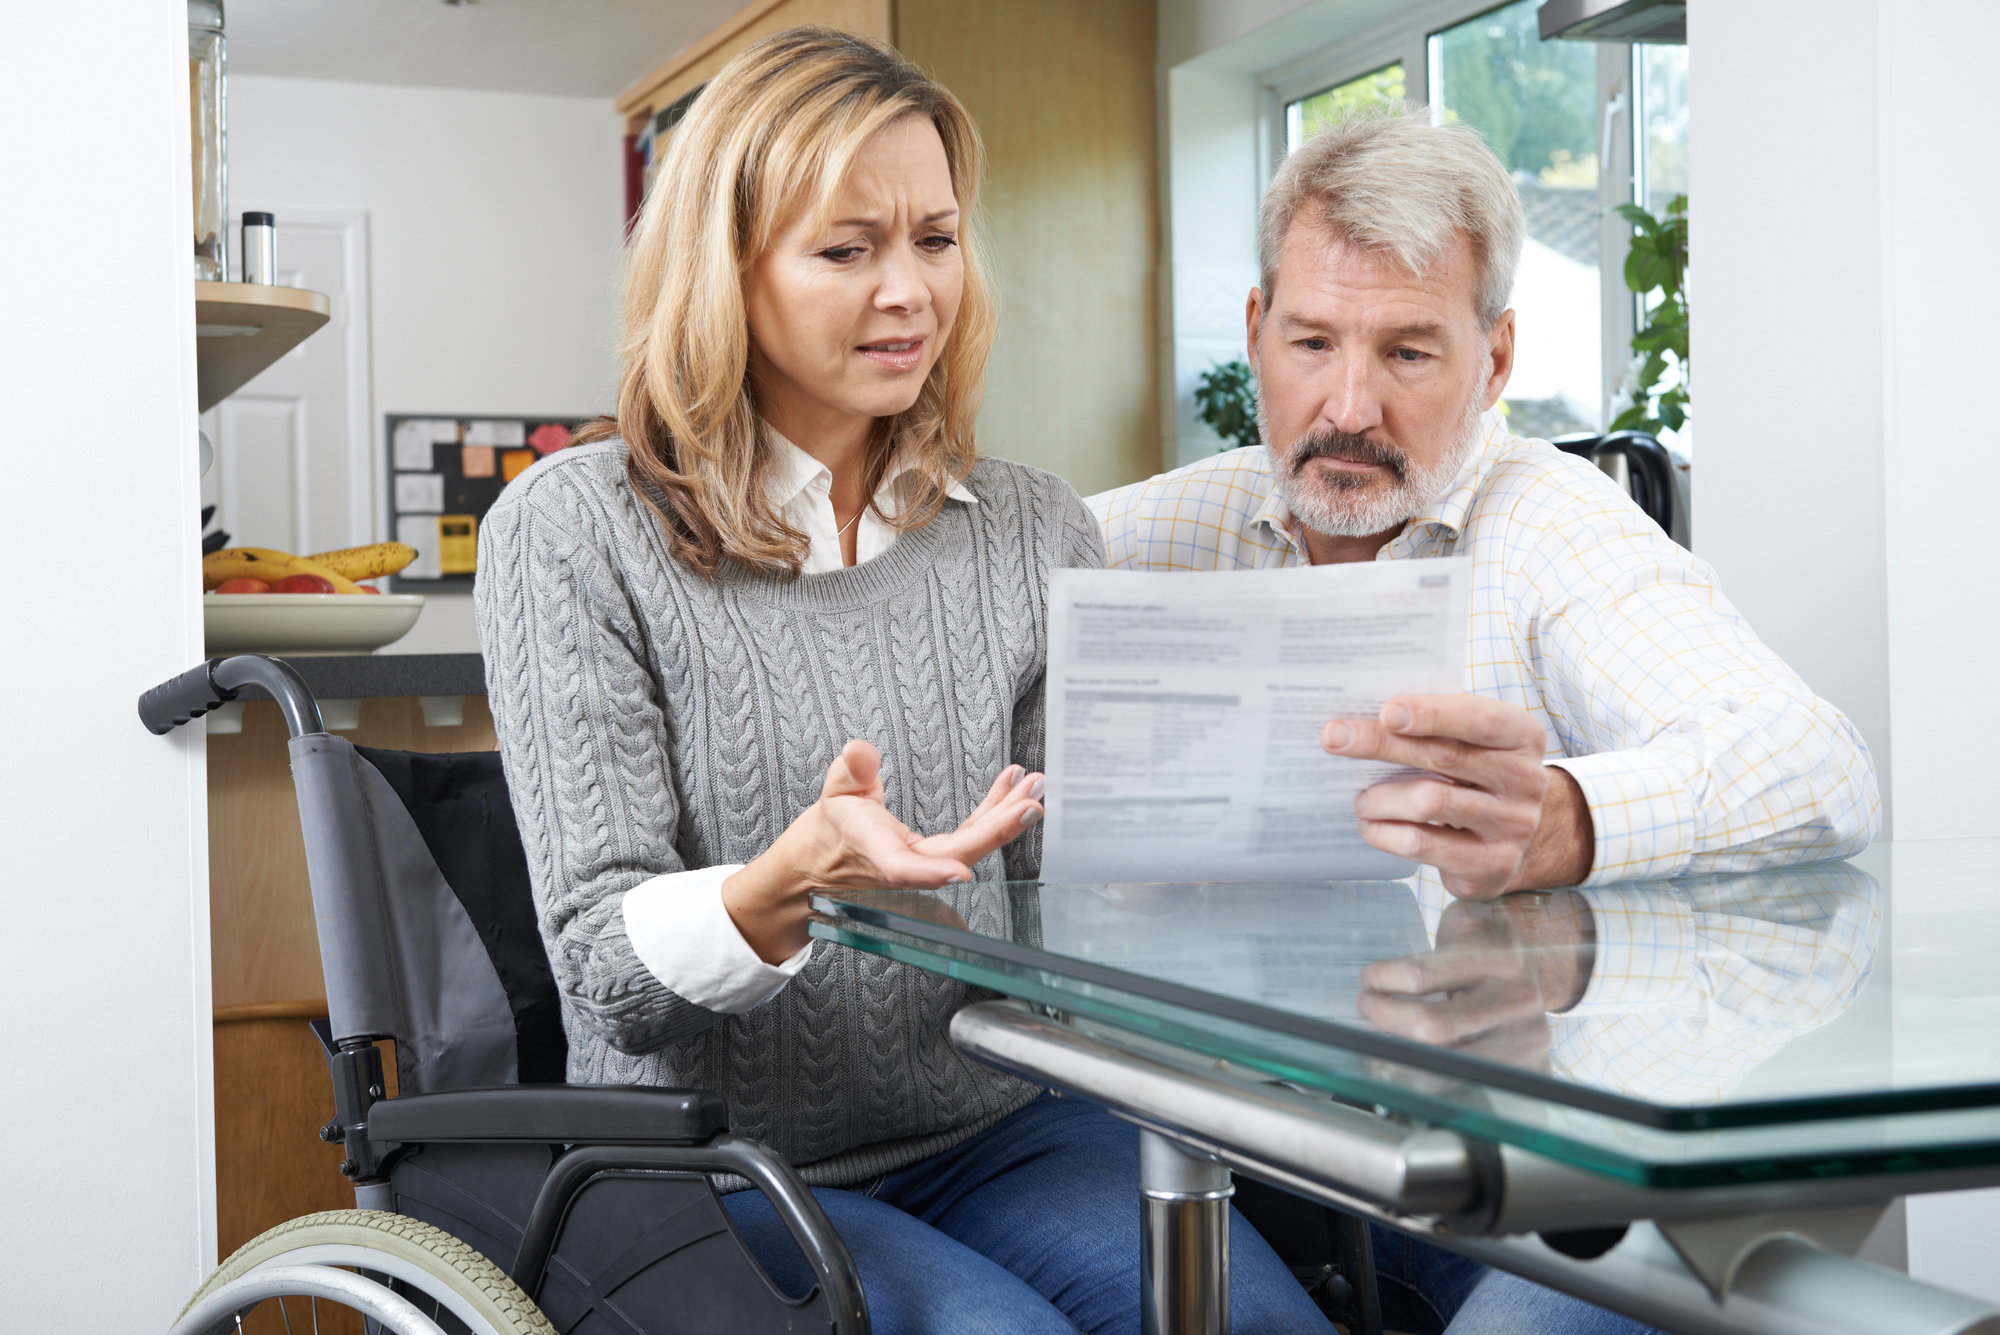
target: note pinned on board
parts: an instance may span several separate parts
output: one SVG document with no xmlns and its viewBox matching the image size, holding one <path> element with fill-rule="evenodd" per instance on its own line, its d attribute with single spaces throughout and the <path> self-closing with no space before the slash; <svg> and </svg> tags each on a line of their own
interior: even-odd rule
<svg viewBox="0 0 2000 1335">
<path fill-rule="evenodd" d="M 496 448 L 489 446 L 466 445 L 461 448 L 461 474 L 467 478 L 490 478 L 497 475 Z"/>
<path fill-rule="evenodd" d="M 525 423 L 520 420 L 475 420 L 467 422 L 463 442 L 468 445 L 503 447 L 520 447 L 526 443 Z"/>
<path fill-rule="evenodd" d="M 394 480 L 395 510 L 401 514 L 420 513 L 436 514 L 444 509 L 444 477 L 436 473 L 398 473 Z"/>
<path fill-rule="evenodd" d="M 407 420 L 396 424 L 392 441 L 394 467 L 398 470 L 422 472 L 429 471 L 434 467 L 433 442 L 429 422 L 421 420 Z"/>
<path fill-rule="evenodd" d="M 439 549 L 440 541 L 438 516 L 433 515 L 402 515 L 396 520 L 396 540 L 416 549 L 417 556 L 400 574 L 411 579 L 436 579 L 441 577 Z"/>
<path fill-rule="evenodd" d="M 1047 684 L 1047 812 L 1041 873 L 1044 880 L 1079 882 L 1400 879 L 1416 867 L 1365 843 L 1356 828 L 1353 800 L 1372 784 L 1418 774 L 1402 767 L 1329 755 L 1318 746 L 1319 729 L 1333 716 L 1370 716 L 1396 694 L 1463 691 L 1470 560 L 1449 558 L 1241 572 L 1149 573 L 1060 569 L 1051 574 Z"/>
</svg>

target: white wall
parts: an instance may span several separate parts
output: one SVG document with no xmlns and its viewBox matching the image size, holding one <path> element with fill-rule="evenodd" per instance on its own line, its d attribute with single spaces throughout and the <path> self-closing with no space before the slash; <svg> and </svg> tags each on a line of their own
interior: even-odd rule
<svg viewBox="0 0 2000 1335">
<path fill-rule="evenodd" d="M 1987 534 L 1986 507 L 2000 489 L 2000 456 L 1993 447 L 1992 378 L 2000 361 L 2000 333 L 1992 314 L 2000 304 L 2000 273 L 1990 260 L 1990 230 L 2000 213 L 2000 184 L 1992 170 L 1989 52 L 2000 46 L 2000 8 L 1970 0 L 1880 0 L 1882 294 L 1890 680 L 1898 839 L 2000 836 L 2000 788 L 1986 759 L 2000 748 L 2000 712 L 1991 707 L 1993 664 L 2000 659 L 2000 565 Z"/>
<path fill-rule="evenodd" d="M 1695 475 L 1698 544 L 1759 632 L 1860 725 L 1886 778 L 1898 840 L 2000 835 L 2000 804 L 1977 758 L 2000 742 L 2000 719 L 1983 707 L 1989 664 L 2000 651 L 2000 576 L 1974 507 L 2000 482 L 1983 391 L 2000 351 L 1990 312 L 2000 295 L 2000 275 L 1981 259 L 1983 230 L 2000 205 L 2000 188 L 1983 169 L 1980 48 L 2000 38 L 2000 10 L 1959 0 L 1775 0 L 1728 17 L 1705 44 L 1702 14 L 1691 19 L 1693 302 L 1704 454 Z"/>
<path fill-rule="evenodd" d="M 379 454 L 382 418 L 391 413 L 582 415 L 611 410 L 615 389 L 613 304 L 623 214 L 622 125 L 609 100 L 240 76 L 229 83 L 231 209 L 270 210 L 278 215 L 281 247 L 286 209 L 353 209 L 368 213 L 374 428 Z M 477 649 L 468 595 L 432 595 L 418 626 L 389 652 L 445 652 Z"/>
<path fill-rule="evenodd" d="M 1988 401 L 2000 340 L 1990 314 L 2000 303 L 2000 277 L 1987 258 L 1986 232 L 2000 210 L 2000 187 L 1990 170 L 1986 53 L 2000 44 L 2000 10 L 1966 0 L 1881 0 L 1877 36 L 1879 67 L 1884 436 L 1889 680 L 1898 840 L 2000 835 L 2000 805 L 1988 758 L 2000 743 L 2000 721 L 1990 706 L 1992 665 L 2000 655 L 2000 566 L 1985 535 L 1985 506 L 2000 486 Z M 1912 1198 L 1909 1204 L 1909 1265 L 1916 1276 L 2000 1300 L 2000 1190 Z"/>
<path fill-rule="evenodd" d="M 1690 19 L 1691 355 L 1704 370 L 1693 385 L 1703 448 L 1693 479 L 1696 549 L 1718 569 L 1724 590 L 1766 642 L 1854 720 L 1871 747 L 1893 811 L 1884 476 L 1882 263 L 1877 156 L 1879 103 L 1875 0 L 1776 0 Z"/>
<path fill-rule="evenodd" d="M 39 5 L 9 10 L 8 40 L 27 53 L 0 82 L 0 117 L 8 126 L 9 207 L 0 213 L 0 397 L 10 425 L 7 522 L 0 526 L 0 562 L 10 571 L 8 627 L 0 668 L 5 766 L 0 766 L 0 905 L 8 948 L 0 988 L 13 1090 L 0 1104 L 0 1141 L 8 1147 L 0 1228 L 0 1281 L 8 1329 L 164 1330 L 215 1259 L 204 743 L 200 728 L 157 739 L 137 723 L 136 695 L 201 660 L 186 40 L 182 11 L 153 0 L 106 0 L 89 6 Z"/>
<path fill-rule="evenodd" d="M 2000 835 L 2000 807 L 1985 759 L 2000 743 L 1989 678 L 2000 649 L 2000 564 L 1991 553 L 1983 510 L 2000 481 L 1985 389 L 2000 358 L 2000 275 L 1985 258 L 1984 233 L 2000 209 L 2000 190 L 1987 166 L 1984 53 L 2000 42 L 2000 10 L 1971 0 L 1765 0 L 1760 5 L 1691 9 L 1693 356 L 1703 444 L 1695 479 L 1696 543 L 1763 637 L 1857 722 L 1873 747 L 1899 842 Z M 1908 1206 L 1911 1273 L 2000 1300 L 1993 1239 L 2000 1234 L 2000 1192 L 1912 1198 Z"/>
</svg>

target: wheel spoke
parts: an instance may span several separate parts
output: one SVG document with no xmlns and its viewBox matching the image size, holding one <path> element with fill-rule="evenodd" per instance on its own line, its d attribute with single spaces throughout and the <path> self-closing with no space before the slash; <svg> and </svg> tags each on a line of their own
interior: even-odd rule
<svg viewBox="0 0 2000 1335">
<path fill-rule="evenodd" d="M 319 1327 L 317 1319 L 316 1296 L 312 1296 L 309 1300 L 311 1304 L 311 1313 L 313 1325 L 313 1335 L 319 1335 Z"/>
<path fill-rule="evenodd" d="M 285 1330 L 287 1335 L 293 1335 L 292 1329 L 289 1322 L 289 1317 L 283 1296 L 280 1296 L 277 1300 Z"/>
</svg>

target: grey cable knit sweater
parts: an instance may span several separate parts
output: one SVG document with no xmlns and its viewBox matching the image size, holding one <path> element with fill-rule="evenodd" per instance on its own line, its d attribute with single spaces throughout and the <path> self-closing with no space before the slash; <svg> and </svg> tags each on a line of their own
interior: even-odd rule
<svg viewBox="0 0 2000 1335">
<path fill-rule="evenodd" d="M 571 1081 L 693 1086 L 724 1094 L 735 1130 L 765 1142 L 819 1185 L 854 1184 L 940 1151 L 1027 1103 L 1035 1089 L 959 1056 L 946 1030 L 969 993 L 965 985 L 823 941 L 780 995 L 745 1016 L 721 1016 L 671 993 L 634 955 L 620 913 L 624 892 L 653 875 L 755 858 L 817 797 L 825 770 L 850 736 L 880 748 L 888 807 L 911 828 L 929 834 L 955 828 L 1009 762 L 1041 766 L 1047 575 L 1052 566 L 1104 564 L 1098 525 L 1066 482 L 1025 466 L 985 459 L 966 481 L 978 504 L 949 501 L 940 517 L 864 565 L 785 582 L 727 567 L 711 584 L 674 562 L 658 522 L 630 490 L 619 441 L 563 450 L 512 483 L 482 523 L 476 601 L 489 693 L 544 938 L 562 998 Z M 1038 830 L 977 865 L 980 880 L 1033 878 L 1040 854 Z"/>
</svg>

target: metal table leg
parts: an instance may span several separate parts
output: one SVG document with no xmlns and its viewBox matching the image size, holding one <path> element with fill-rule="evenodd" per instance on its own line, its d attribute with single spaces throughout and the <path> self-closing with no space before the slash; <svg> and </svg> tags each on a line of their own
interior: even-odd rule
<svg viewBox="0 0 2000 1335">
<path fill-rule="evenodd" d="M 1161 1134 L 1140 1130 L 1140 1177 L 1142 1197 L 1141 1289 L 1142 1335 L 1229 1335 L 1229 1199 L 1234 1192 L 1229 1169 L 1212 1158 L 1187 1149 Z"/>
</svg>

